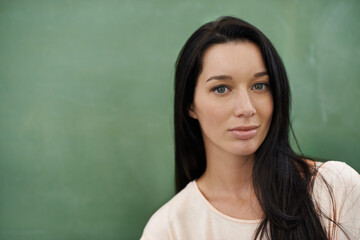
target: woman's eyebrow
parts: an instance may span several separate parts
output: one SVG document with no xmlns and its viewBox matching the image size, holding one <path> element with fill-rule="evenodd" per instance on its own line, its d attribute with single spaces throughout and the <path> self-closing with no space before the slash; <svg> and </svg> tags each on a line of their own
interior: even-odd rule
<svg viewBox="0 0 360 240">
<path fill-rule="evenodd" d="M 207 82 L 211 80 L 231 80 L 232 78 L 231 76 L 227 75 L 214 75 L 216 76 L 212 76 L 205 81 Z"/>
<path fill-rule="evenodd" d="M 255 77 L 259 77 L 264 76 L 269 74 L 265 71 L 262 72 L 259 72 L 254 75 Z"/>
<path fill-rule="evenodd" d="M 228 75 L 214 75 L 216 76 L 212 76 L 207 79 L 206 82 L 213 80 L 232 80 L 232 77 Z M 255 73 L 254 77 L 259 77 L 264 76 L 269 74 L 265 71 L 264 71 L 262 72 Z"/>
</svg>

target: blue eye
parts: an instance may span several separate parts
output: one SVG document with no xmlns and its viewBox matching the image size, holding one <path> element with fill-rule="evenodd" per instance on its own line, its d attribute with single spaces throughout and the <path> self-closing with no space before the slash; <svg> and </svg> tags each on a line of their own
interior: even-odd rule
<svg viewBox="0 0 360 240">
<path fill-rule="evenodd" d="M 215 87 L 211 90 L 218 94 L 222 94 L 226 92 L 228 89 L 226 86 L 219 86 Z"/>
<path fill-rule="evenodd" d="M 264 90 L 267 86 L 267 84 L 263 83 L 256 83 L 253 87 L 254 90 L 260 90 L 258 91 Z"/>
</svg>

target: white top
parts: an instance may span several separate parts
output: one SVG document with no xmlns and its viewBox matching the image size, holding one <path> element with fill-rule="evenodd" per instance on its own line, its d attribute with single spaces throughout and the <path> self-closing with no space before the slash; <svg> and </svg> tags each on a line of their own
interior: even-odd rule
<svg viewBox="0 0 360 240">
<path fill-rule="evenodd" d="M 212 206 L 202 194 L 197 186 L 196 181 L 192 181 L 180 192 L 158 210 L 151 218 L 147 224 L 140 240 L 200 240 L 204 239 L 209 240 L 236 240 L 240 239 L 245 240 L 254 238 L 254 234 L 257 227 L 261 220 L 244 220 L 231 217 L 224 214 Z M 360 239 L 360 178 L 357 172 L 343 162 L 329 161 L 319 167 L 319 172 L 325 179 L 332 189 L 334 196 L 337 220 L 349 234 L 352 239 Z M 313 196 L 326 214 L 329 214 L 331 209 L 330 196 L 327 188 L 319 176 L 315 178 Z M 341 230 L 335 228 L 338 240 L 346 239 Z M 328 231 L 332 230 L 329 220 L 322 219 Z"/>
</svg>

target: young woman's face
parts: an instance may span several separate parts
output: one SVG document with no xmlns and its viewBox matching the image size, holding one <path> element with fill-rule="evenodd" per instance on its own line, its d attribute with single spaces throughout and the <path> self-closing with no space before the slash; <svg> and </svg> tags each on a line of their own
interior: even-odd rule
<svg viewBox="0 0 360 240">
<path fill-rule="evenodd" d="M 207 49 L 203 57 L 203 62 L 202 71 L 198 78 L 195 90 L 193 103 L 189 111 L 189 115 L 199 121 L 207 154 L 213 154 L 220 155 L 225 153 L 240 156 L 250 156 L 254 154 L 265 138 L 268 132 L 270 126 L 273 109 L 273 100 L 269 85 L 269 77 L 260 51 L 256 45 L 250 42 L 229 42 L 231 43 L 216 44 Z"/>
</svg>

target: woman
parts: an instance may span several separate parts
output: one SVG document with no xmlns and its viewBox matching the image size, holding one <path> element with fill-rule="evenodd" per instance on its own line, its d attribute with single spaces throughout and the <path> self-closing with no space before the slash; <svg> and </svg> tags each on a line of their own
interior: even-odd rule
<svg viewBox="0 0 360 240">
<path fill-rule="evenodd" d="M 358 173 L 344 163 L 332 161 L 322 164 L 298 155 L 292 149 L 289 143 L 289 128 L 290 89 L 285 70 L 280 57 L 266 36 L 253 26 L 242 20 L 231 17 L 222 17 L 216 21 L 205 24 L 192 34 L 181 51 L 177 61 L 175 77 L 175 141 L 176 195 L 153 215 L 146 227 L 141 240 L 184 239 L 207 239 L 302 239 L 360 239 L 360 181 Z"/>
</svg>

